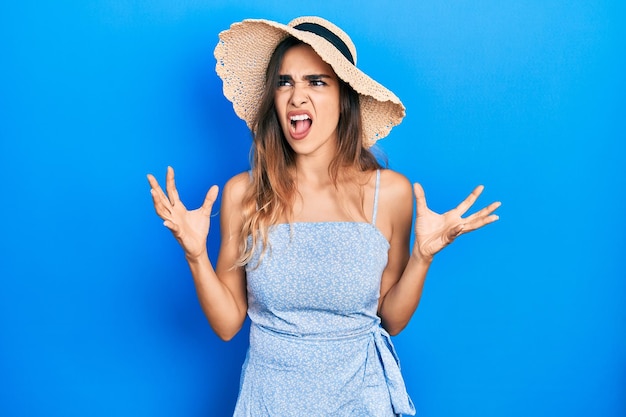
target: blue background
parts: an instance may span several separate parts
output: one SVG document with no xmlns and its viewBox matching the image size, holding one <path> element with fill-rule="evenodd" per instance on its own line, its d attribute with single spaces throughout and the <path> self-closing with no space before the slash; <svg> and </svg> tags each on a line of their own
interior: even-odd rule
<svg viewBox="0 0 626 417">
<path fill-rule="evenodd" d="M 212 55 L 218 32 L 244 17 L 263 17 L 285 22 L 301 14 L 321 14 L 345 29 L 357 44 L 359 67 L 400 96 L 408 109 L 405 121 L 380 143 L 393 168 L 424 185 L 430 206 L 440 212 L 455 206 L 477 183 L 487 186 L 479 205 L 501 199 L 500 222 L 458 240 L 438 256 L 428 277 L 421 306 L 405 331 L 395 338 L 407 384 L 422 416 L 626 416 L 625 214 L 626 210 L 626 7 L 619 1 L 558 0 L 506 2 L 492 0 L 431 2 L 326 1 L 289 3 L 282 1 L 23 1 L 0 4 L 0 164 L 2 168 L 0 268 L 0 415 L 7 416 L 228 416 L 234 406 L 247 340 L 247 328 L 230 343 L 221 342 L 211 331 L 199 307 L 182 251 L 154 213 L 144 174 L 151 172 L 163 179 L 166 165 L 175 166 L 181 195 L 189 207 L 200 204 L 208 188 L 247 168 L 249 134 L 222 94 Z M 219 232 L 215 226 L 208 243 L 215 260 Z"/>
</svg>

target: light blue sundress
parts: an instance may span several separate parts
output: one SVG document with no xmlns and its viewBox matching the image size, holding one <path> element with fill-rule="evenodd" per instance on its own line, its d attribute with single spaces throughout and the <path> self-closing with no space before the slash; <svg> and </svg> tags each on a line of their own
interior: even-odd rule
<svg viewBox="0 0 626 417">
<path fill-rule="evenodd" d="M 397 356 L 388 333 L 381 326 L 377 312 L 381 275 L 386 266 L 389 243 L 375 226 L 377 209 L 380 172 L 377 172 L 372 222 L 333 222 L 280 224 L 270 228 L 268 246 L 260 261 L 261 251 L 259 247 L 247 270 L 248 314 L 251 320 L 249 349 L 242 371 L 239 396 L 234 413 L 234 417 L 393 417 L 401 414 L 414 415 L 416 410 L 406 391 Z"/>
</svg>

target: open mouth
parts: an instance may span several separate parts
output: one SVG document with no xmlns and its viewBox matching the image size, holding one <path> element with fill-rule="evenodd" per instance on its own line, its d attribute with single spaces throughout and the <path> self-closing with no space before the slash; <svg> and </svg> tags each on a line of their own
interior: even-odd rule
<svg viewBox="0 0 626 417">
<path fill-rule="evenodd" d="M 300 114 L 296 115 L 290 116 L 290 120 L 291 130 L 292 134 L 297 137 L 303 137 L 308 131 L 312 125 L 312 121 L 309 115 L 305 114 Z"/>
</svg>

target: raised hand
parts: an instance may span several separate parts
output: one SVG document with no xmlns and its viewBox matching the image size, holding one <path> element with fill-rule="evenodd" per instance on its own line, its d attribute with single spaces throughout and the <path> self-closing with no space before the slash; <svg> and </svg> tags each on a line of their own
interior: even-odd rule
<svg viewBox="0 0 626 417">
<path fill-rule="evenodd" d="M 493 213 L 502 203 L 494 202 L 468 217 L 462 218 L 483 191 L 483 186 L 476 187 L 468 197 L 455 208 L 443 214 L 435 213 L 427 207 L 424 191 L 420 184 L 414 183 L 414 189 L 417 212 L 415 230 L 416 237 L 413 253 L 423 259 L 431 260 L 434 255 L 461 235 L 473 231 L 497 220 L 499 217 Z"/>
<path fill-rule="evenodd" d="M 169 228 L 182 247 L 187 258 L 195 258 L 206 252 L 206 242 L 209 230 L 212 207 L 218 195 L 218 187 L 215 185 L 210 188 L 201 207 L 194 210 L 187 210 L 179 197 L 175 184 L 173 168 L 168 167 L 166 178 L 167 196 L 153 175 L 147 174 L 155 209 L 159 217 L 164 220 L 164 226 Z"/>
</svg>

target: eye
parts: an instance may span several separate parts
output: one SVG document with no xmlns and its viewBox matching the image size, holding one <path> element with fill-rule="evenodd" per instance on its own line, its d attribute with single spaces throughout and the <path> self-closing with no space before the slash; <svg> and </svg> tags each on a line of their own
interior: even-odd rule
<svg viewBox="0 0 626 417">
<path fill-rule="evenodd" d="M 279 76 L 278 82 L 277 85 L 278 88 L 285 87 L 291 87 L 293 84 L 292 79 L 289 77 L 283 76 Z"/>
<path fill-rule="evenodd" d="M 321 78 L 317 78 L 315 79 L 311 79 L 310 81 L 310 85 L 315 87 L 319 87 L 327 85 L 326 81 L 325 83 Z"/>
</svg>

